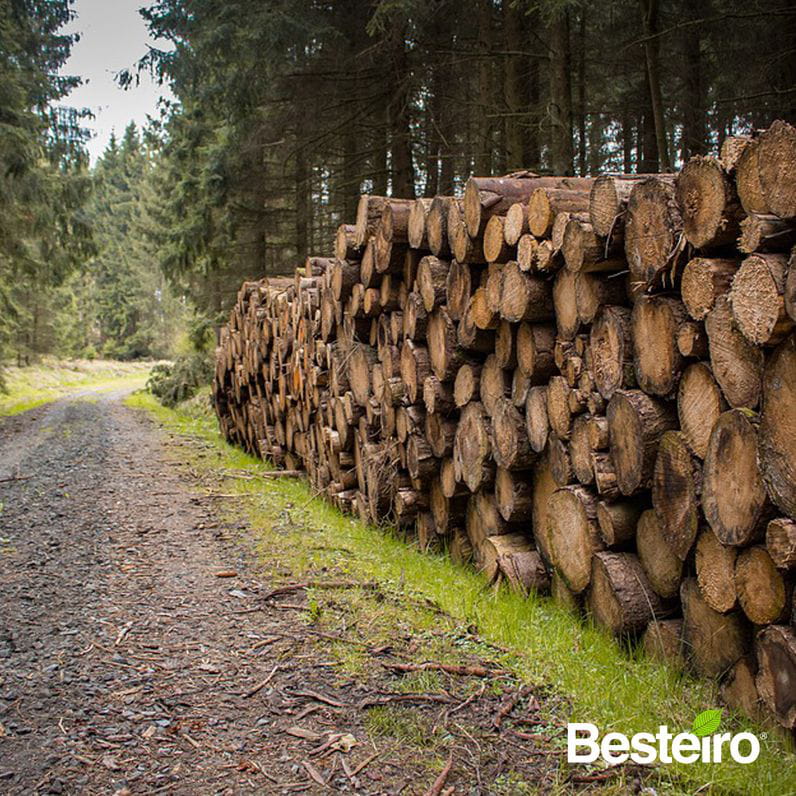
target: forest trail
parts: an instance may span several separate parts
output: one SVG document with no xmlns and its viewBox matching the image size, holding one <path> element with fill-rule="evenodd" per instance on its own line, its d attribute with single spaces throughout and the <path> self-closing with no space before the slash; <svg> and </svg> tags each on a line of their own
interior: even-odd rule
<svg viewBox="0 0 796 796">
<path fill-rule="evenodd" d="M 50 793 L 427 793 L 449 757 L 454 762 L 446 784 L 458 793 L 509 793 L 519 781 L 540 785 L 557 781 L 561 749 L 546 744 L 561 731 L 524 729 L 531 742 L 499 716 L 523 713 L 531 726 L 540 701 L 510 677 L 499 676 L 487 686 L 483 676 L 447 676 L 443 687 L 415 698 L 390 668 L 395 658 L 410 659 L 414 641 L 401 638 L 388 648 L 368 650 L 374 659 L 365 676 L 346 678 L 329 659 L 331 641 L 301 622 L 308 606 L 300 588 L 271 595 L 272 586 L 259 577 L 247 526 L 218 516 L 218 501 L 173 453 L 191 441 L 171 438 L 112 394 L 65 399 L 0 422 L 0 792 L 11 794 Z M 400 702 L 401 718 L 430 734 L 417 745 L 370 737 L 367 703 L 388 711 Z M 468 652 L 461 663 L 492 666 Z"/>
</svg>

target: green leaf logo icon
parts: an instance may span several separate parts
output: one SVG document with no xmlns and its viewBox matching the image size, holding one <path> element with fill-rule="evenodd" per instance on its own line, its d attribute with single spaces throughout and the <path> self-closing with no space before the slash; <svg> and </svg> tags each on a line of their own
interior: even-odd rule
<svg viewBox="0 0 796 796">
<path fill-rule="evenodd" d="M 709 709 L 702 712 L 696 716 L 692 724 L 692 730 L 694 734 L 699 737 L 707 736 L 716 732 L 720 725 L 722 711 L 718 709 Z"/>
</svg>

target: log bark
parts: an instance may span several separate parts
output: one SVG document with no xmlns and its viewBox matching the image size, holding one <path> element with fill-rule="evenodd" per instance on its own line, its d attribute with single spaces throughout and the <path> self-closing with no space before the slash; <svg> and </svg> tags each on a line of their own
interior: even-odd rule
<svg viewBox="0 0 796 796">
<path fill-rule="evenodd" d="M 702 504 L 705 517 L 721 542 L 730 545 L 747 545 L 762 538 L 771 510 L 764 483 L 757 461 L 758 434 L 756 424 L 744 410 L 730 410 L 721 415 L 712 429 L 704 462 L 702 482 Z"/>
<path fill-rule="evenodd" d="M 616 470 L 617 484 L 622 494 L 631 495 L 650 484 L 659 443 L 663 433 L 676 428 L 677 423 L 675 414 L 670 406 L 649 396 L 640 390 L 622 390 L 614 393 L 607 410 L 611 456 Z"/>
<path fill-rule="evenodd" d="M 641 513 L 636 529 L 636 543 L 639 560 L 646 575 L 655 592 L 664 598 L 674 598 L 678 594 L 683 575 L 683 562 L 672 552 L 664 538 L 654 511 L 650 509 Z"/>
<path fill-rule="evenodd" d="M 435 375 L 428 375 L 424 380 L 422 393 L 423 401 L 428 413 L 446 417 L 453 414 L 456 407 L 455 405 L 453 388 L 450 382 L 441 382 Z"/>
<path fill-rule="evenodd" d="M 458 343 L 456 328 L 451 318 L 443 307 L 438 307 L 428 316 L 427 339 L 432 371 L 440 381 L 452 380 L 458 369 L 466 360 L 465 352 Z"/>
<path fill-rule="evenodd" d="M 763 378 L 761 420 L 758 436 L 758 455 L 764 481 L 771 499 L 781 511 L 792 518 L 796 518 L 796 413 L 793 408 L 796 404 L 796 332 L 776 348 L 766 364 Z"/>
<path fill-rule="evenodd" d="M 571 217 L 565 228 L 561 245 L 561 250 L 567 269 L 576 273 L 593 272 L 612 272 L 624 270 L 626 266 L 626 262 L 622 252 L 621 243 L 614 240 L 606 241 L 595 234 L 590 222 L 582 221 L 575 217 Z"/>
<path fill-rule="evenodd" d="M 595 621 L 615 635 L 637 634 L 644 630 L 651 620 L 665 612 L 660 598 L 651 587 L 636 556 L 631 553 L 597 552 L 592 559 L 591 585 L 588 600 L 589 610 Z"/>
<path fill-rule="evenodd" d="M 757 663 L 752 655 L 745 655 L 734 664 L 722 681 L 720 688 L 720 695 L 722 702 L 732 709 L 738 711 L 761 724 L 771 717 L 766 716 L 763 704 L 758 692 L 756 682 Z"/>
</svg>

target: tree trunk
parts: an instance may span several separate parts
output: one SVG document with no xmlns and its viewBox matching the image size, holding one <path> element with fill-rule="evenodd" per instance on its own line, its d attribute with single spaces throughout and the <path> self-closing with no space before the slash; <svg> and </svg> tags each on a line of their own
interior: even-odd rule
<svg viewBox="0 0 796 796">
<path fill-rule="evenodd" d="M 550 106 L 551 140 L 550 154 L 551 168 L 555 174 L 566 175 L 573 175 L 572 106 L 570 56 L 569 12 L 565 9 L 556 11 L 550 25 Z"/>
</svg>

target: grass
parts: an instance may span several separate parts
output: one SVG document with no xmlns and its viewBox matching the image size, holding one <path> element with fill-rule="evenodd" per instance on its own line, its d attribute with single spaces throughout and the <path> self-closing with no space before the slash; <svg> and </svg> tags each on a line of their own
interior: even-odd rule
<svg viewBox="0 0 796 796">
<path fill-rule="evenodd" d="M 144 392 L 128 397 L 128 406 L 147 411 L 170 432 L 203 440 L 211 452 L 188 457 L 191 465 L 206 474 L 232 470 L 253 476 L 252 480 L 232 480 L 223 484 L 226 492 L 252 496 L 250 500 L 236 502 L 232 511 L 243 516 L 257 532 L 263 565 L 274 576 L 294 579 L 323 570 L 363 581 L 374 581 L 411 598 L 399 617 L 404 624 L 418 624 L 421 633 L 434 623 L 433 613 L 414 608 L 429 601 L 454 618 L 464 636 L 466 627 L 475 625 L 481 637 L 508 650 L 501 663 L 536 688 L 548 688 L 562 698 L 554 702 L 565 720 L 594 722 L 603 733 L 613 730 L 630 735 L 666 724 L 673 731 L 688 730 L 697 713 L 719 704 L 715 684 L 687 676 L 647 659 L 635 650 L 623 649 L 599 629 L 578 620 L 548 598 L 532 596 L 528 600 L 507 591 L 487 589 L 478 574 L 451 563 L 446 557 L 423 554 L 389 532 L 374 530 L 314 498 L 306 482 L 291 479 L 262 482 L 255 477 L 270 466 L 227 444 L 220 436 L 213 418 L 195 400 L 189 409 L 167 410 Z M 783 737 L 736 714 L 724 716 L 721 731 L 752 730 L 761 740 L 761 755 L 755 763 L 677 764 L 656 767 L 651 784 L 664 794 L 796 794 L 796 759 Z M 375 629 L 387 636 L 400 631 L 387 625 Z M 357 655 L 345 649 L 350 667 L 357 667 Z M 602 792 L 619 792 L 604 786 Z"/>
<path fill-rule="evenodd" d="M 6 385 L 7 393 L 0 392 L 0 416 L 15 415 L 85 389 L 95 391 L 143 387 L 153 362 L 124 362 L 104 360 L 59 360 L 52 357 L 46 357 L 34 365 L 23 367 L 8 364 L 3 369 L 3 375 Z"/>
</svg>

